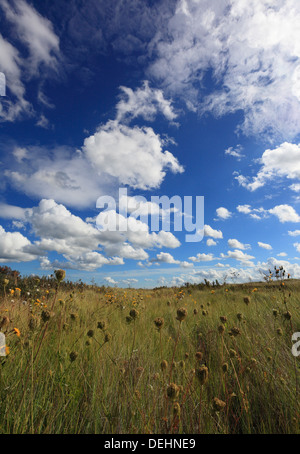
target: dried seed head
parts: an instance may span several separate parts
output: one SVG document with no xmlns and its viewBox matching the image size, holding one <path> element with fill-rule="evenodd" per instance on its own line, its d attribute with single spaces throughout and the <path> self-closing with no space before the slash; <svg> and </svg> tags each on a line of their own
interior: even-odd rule
<svg viewBox="0 0 300 454">
<path fill-rule="evenodd" d="M 243 298 L 244 302 L 246 305 L 250 304 L 251 300 L 250 297 L 246 296 L 248 297 L 245 297 Z"/>
<path fill-rule="evenodd" d="M 99 321 L 97 325 L 97 328 L 104 331 L 105 330 L 107 326 L 106 327 L 106 322 L 104 321 Z"/>
<path fill-rule="evenodd" d="M 215 397 L 213 400 L 213 407 L 216 412 L 222 411 L 226 406 L 226 403 L 223 401 Z"/>
<path fill-rule="evenodd" d="M 179 388 L 176 384 L 172 383 L 167 387 L 167 397 L 171 400 L 176 400 L 178 398 L 179 392 Z"/>
<path fill-rule="evenodd" d="M 220 320 L 224 325 L 227 321 L 227 317 L 225 316 L 220 316 Z"/>
<path fill-rule="evenodd" d="M 203 353 L 201 352 L 196 352 L 195 356 L 197 361 L 201 361 L 203 357 Z"/>
<path fill-rule="evenodd" d="M 198 314 L 198 310 L 195 308 L 193 311 L 194 315 L 197 315 Z"/>
<path fill-rule="evenodd" d="M 218 332 L 222 335 L 224 334 L 225 330 L 225 329 L 224 325 L 220 325 L 218 328 Z"/>
<path fill-rule="evenodd" d="M 181 323 L 187 316 L 187 310 L 185 308 L 181 308 L 177 310 L 177 317 L 176 317 Z"/>
<path fill-rule="evenodd" d="M 154 323 L 158 331 L 160 331 L 164 324 L 164 319 L 162 318 L 156 318 L 154 321 Z"/>
<path fill-rule="evenodd" d="M 91 338 L 94 337 L 94 330 L 90 330 L 87 332 L 87 336 Z"/>
<path fill-rule="evenodd" d="M 8 317 L 7 316 L 3 316 L 2 321 L 0 323 L 0 329 L 6 328 L 9 325 L 10 321 Z"/>
<path fill-rule="evenodd" d="M 278 315 L 278 310 L 277 309 L 273 309 L 273 316 L 276 318 Z"/>
<path fill-rule="evenodd" d="M 132 319 L 135 320 L 137 317 L 138 319 L 139 313 L 136 309 L 132 309 L 129 314 Z"/>
<path fill-rule="evenodd" d="M 54 273 L 56 278 L 58 282 L 60 282 L 64 279 L 66 274 L 65 270 L 59 269 L 60 270 L 55 270 Z"/>
<path fill-rule="evenodd" d="M 292 316 L 291 312 L 288 311 L 283 314 L 283 315 L 286 320 L 291 320 Z"/>
<path fill-rule="evenodd" d="M 73 352 L 70 353 L 69 357 L 71 362 L 73 362 L 77 359 L 78 355 L 78 353 L 73 351 Z"/>
<path fill-rule="evenodd" d="M 230 329 L 229 335 L 230 335 L 234 337 L 239 336 L 237 335 L 241 334 L 241 332 L 239 328 L 235 327 L 234 327 Z"/>
<path fill-rule="evenodd" d="M 41 314 L 41 318 L 44 323 L 48 322 L 49 321 L 51 317 L 51 313 L 47 310 L 43 310 Z"/>
<path fill-rule="evenodd" d="M 168 362 L 166 360 L 162 360 L 161 365 L 161 367 L 162 371 L 166 370 L 168 367 Z"/>
<path fill-rule="evenodd" d="M 277 328 L 277 330 L 276 331 L 278 336 L 282 336 L 283 334 L 283 332 L 281 328 Z"/>
<path fill-rule="evenodd" d="M 222 369 L 223 373 L 227 373 L 229 368 L 228 363 L 224 363 L 222 366 Z"/>
<path fill-rule="evenodd" d="M 105 343 L 110 342 L 110 341 L 112 338 L 111 334 L 107 333 L 105 335 L 104 341 Z"/>
<path fill-rule="evenodd" d="M 180 409 L 180 404 L 177 402 L 176 401 L 173 405 L 173 416 L 176 417 L 180 417 L 181 407 Z"/>
<path fill-rule="evenodd" d="M 195 373 L 198 380 L 201 386 L 205 384 L 207 382 L 208 378 L 208 368 L 204 365 L 203 365 L 196 369 Z"/>
</svg>

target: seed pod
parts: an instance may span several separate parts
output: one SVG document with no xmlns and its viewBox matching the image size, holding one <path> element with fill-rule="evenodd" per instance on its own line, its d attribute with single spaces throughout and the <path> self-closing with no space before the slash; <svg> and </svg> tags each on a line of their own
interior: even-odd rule
<svg viewBox="0 0 300 454">
<path fill-rule="evenodd" d="M 101 330 L 105 330 L 106 328 L 106 322 L 104 321 L 100 321 L 99 323 L 98 321 L 97 328 Z"/>
<path fill-rule="evenodd" d="M 218 328 L 218 332 L 222 335 L 224 334 L 225 330 L 225 329 L 224 325 L 220 325 Z"/>
<path fill-rule="evenodd" d="M 73 351 L 73 352 L 70 353 L 69 357 L 71 362 L 73 362 L 77 359 L 78 355 L 78 353 Z"/>
<path fill-rule="evenodd" d="M 64 279 L 66 274 L 65 270 L 59 269 L 60 270 L 55 270 L 54 273 L 56 278 L 58 282 L 60 282 Z"/>
<path fill-rule="evenodd" d="M 185 308 L 181 308 L 177 310 L 177 317 L 176 317 L 181 323 L 187 316 L 187 310 Z"/>
<path fill-rule="evenodd" d="M 160 331 L 164 324 L 164 319 L 162 318 L 156 318 L 154 321 L 154 323 L 158 331 Z"/>
<path fill-rule="evenodd" d="M 166 370 L 168 367 L 168 362 L 166 360 L 162 360 L 161 365 L 161 367 L 162 371 Z"/>
<path fill-rule="evenodd" d="M 179 388 L 176 384 L 172 383 L 167 387 L 167 395 L 170 400 L 174 400 L 178 397 L 179 393 Z"/>
<path fill-rule="evenodd" d="M 213 407 L 216 412 L 222 411 L 226 406 L 226 403 L 223 401 L 215 397 L 213 400 Z"/>
<path fill-rule="evenodd" d="M 105 335 L 104 341 L 105 343 L 110 342 L 110 341 L 112 338 L 111 334 L 108 333 L 106 334 Z"/>
<path fill-rule="evenodd" d="M 208 380 L 208 369 L 205 365 L 201 365 L 196 371 L 195 370 L 196 376 L 201 386 L 205 384 Z"/>
<path fill-rule="evenodd" d="M 178 402 L 175 402 L 173 405 L 173 416 L 176 417 L 180 417 L 181 410 L 180 405 Z"/>
<path fill-rule="evenodd" d="M 42 321 L 45 323 L 49 321 L 51 317 L 51 313 L 47 310 L 43 310 L 41 314 Z"/>
<path fill-rule="evenodd" d="M 195 356 L 197 361 L 201 361 L 203 357 L 203 353 L 201 352 L 196 352 Z"/>
<path fill-rule="evenodd" d="M 138 319 L 139 313 L 136 309 L 132 309 L 129 314 L 132 319 L 135 320 L 137 317 Z"/>
<path fill-rule="evenodd" d="M 250 297 L 244 297 L 244 299 L 243 299 L 245 304 L 248 305 L 249 305 L 251 301 Z"/>
<path fill-rule="evenodd" d="M 223 373 L 227 373 L 229 368 L 228 363 L 224 363 L 222 366 Z"/>
</svg>

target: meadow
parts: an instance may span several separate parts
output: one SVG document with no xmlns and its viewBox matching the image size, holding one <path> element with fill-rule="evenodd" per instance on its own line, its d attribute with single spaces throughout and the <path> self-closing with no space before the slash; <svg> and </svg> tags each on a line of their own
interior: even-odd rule
<svg viewBox="0 0 300 454">
<path fill-rule="evenodd" d="M 1 280 L 2 292 L 0 303 L 0 329 L 6 336 L 6 356 L 0 357 L 0 434 L 58 434 L 232 434 L 299 433 L 299 371 L 300 359 L 291 354 L 292 334 L 300 330 L 299 299 L 300 281 L 286 279 L 264 283 L 190 286 L 149 290 L 121 289 L 82 284 L 66 286 L 62 272 L 51 280 L 7 278 Z"/>
</svg>

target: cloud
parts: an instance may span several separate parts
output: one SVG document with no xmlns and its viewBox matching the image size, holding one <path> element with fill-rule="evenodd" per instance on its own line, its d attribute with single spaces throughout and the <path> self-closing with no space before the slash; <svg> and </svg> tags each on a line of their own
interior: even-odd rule
<svg viewBox="0 0 300 454">
<path fill-rule="evenodd" d="M 253 191 L 265 185 L 270 180 L 277 179 L 281 177 L 285 177 L 289 179 L 300 179 L 300 144 L 294 144 L 285 142 L 274 149 L 267 149 L 263 154 L 259 161 L 262 166 L 257 175 L 256 175 L 250 183 L 248 178 L 241 175 L 235 177 L 238 181 L 240 185 L 251 191 Z M 300 186 L 296 184 L 290 186 L 291 189 L 297 192 Z"/>
<path fill-rule="evenodd" d="M 13 46 L 0 34 L 0 64 L 1 70 L 5 73 L 8 87 L 7 99 L 1 99 L 0 110 L 0 117 L 1 121 L 13 121 L 23 115 L 33 115 L 33 109 L 30 103 L 26 99 L 26 92 L 24 82 L 38 76 L 42 79 L 46 78 L 52 73 L 57 73 L 59 67 L 58 65 L 61 58 L 59 46 L 59 38 L 55 33 L 52 25 L 50 21 L 39 14 L 36 9 L 29 5 L 23 0 L 14 0 L 9 2 L 5 0 L 0 0 L 0 7 L 4 13 L 7 20 L 13 25 L 14 35 L 14 39 L 22 51 L 25 46 L 26 52 L 20 52 Z"/>
<path fill-rule="evenodd" d="M 284 252 L 282 252 L 276 255 L 279 257 L 286 257 L 288 254 Z"/>
<path fill-rule="evenodd" d="M 26 262 L 34 260 L 37 258 L 37 255 L 30 252 L 32 244 L 25 236 L 18 232 L 6 232 L 2 226 L 0 226 L 0 263 L 13 262 Z"/>
<path fill-rule="evenodd" d="M 292 206 L 286 204 L 282 204 L 282 205 L 275 206 L 275 207 L 269 210 L 269 212 L 277 217 L 281 223 L 290 222 L 300 222 L 300 217 Z"/>
<path fill-rule="evenodd" d="M 28 225 L 35 237 L 35 241 L 31 242 L 21 234 L 1 231 L 1 234 L 4 238 L 0 252 L 1 259 L 8 260 L 12 257 L 20 258 L 24 257 L 24 261 L 32 260 L 43 257 L 42 265 L 45 270 L 55 266 L 59 266 L 71 269 L 79 269 L 89 271 L 93 271 L 105 265 L 124 265 L 124 259 L 147 260 L 149 256 L 145 249 L 177 248 L 181 245 L 177 238 L 170 232 L 161 231 L 150 233 L 148 225 L 130 216 L 126 218 L 113 211 L 101 212 L 97 219 L 97 224 L 100 228 L 102 222 L 107 228 L 117 220 L 118 229 L 112 230 L 99 229 L 92 223 L 86 222 L 78 216 L 71 213 L 64 205 L 56 203 L 53 199 L 42 199 L 37 207 L 23 209 L 2 203 L 2 216 L 7 219 L 17 219 Z M 47 253 L 55 252 L 63 257 L 64 261 L 58 260 L 51 262 L 47 257 Z M 9 248 L 16 239 L 12 252 L 8 253 Z"/>
<path fill-rule="evenodd" d="M 225 220 L 230 218 L 232 214 L 228 209 L 223 207 L 219 207 L 216 211 L 218 218 Z"/>
<path fill-rule="evenodd" d="M 7 164 L 4 176 L 11 186 L 31 197 L 51 199 L 52 198 L 61 203 L 80 209 L 90 206 L 94 206 L 98 197 L 108 191 L 111 193 L 115 181 L 104 174 L 99 177 L 96 171 L 82 153 L 73 150 L 67 147 L 58 147 L 55 149 L 50 149 L 39 147 L 29 147 L 25 149 L 21 149 L 17 147 L 13 152 L 15 160 Z"/>
<path fill-rule="evenodd" d="M 96 133 L 85 140 L 82 151 L 72 149 L 68 147 L 58 147 L 51 149 L 40 147 L 14 148 L 12 154 L 15 160 L 7 163 L 4 175 L 7 181 L 16 189 L 30 196 L 41 198 L 53 198 L 57 201 L 80 209 L 94 205 L 99 196 L 109 194 L 113 195 L 117 186 L 128 185 L 135 188 L 148 189 L 159 187 L 166 175 L 166 171 L 170 170 L 175 173 L 183 171 L 176 158 L 168 151 L 162 151 L 164 141 L 150 128 L 129 127 L 117 124 L 113 121 L 99 128 Z"/>
<path fill-rule="evenodd" d="M 25 218 L 25 210 L 22 208 L 4 203 L 0 203 L 0 218 L 5 219 L 11 219 L 24 220 Z"/>
<path fill-rule="evenodd" d="M 232 258 L 244 263 L 248 265 L 253 265 L 253 264 L 250 260 L 254 259 L 255 257 L 248 254 L 244 253 L 240 250 L 237 249 L 233 251 L 228 251 L 226 256 L 224 253 L 221 253 L 221 257 L 224 258 Z"/>
<path fill-rule="evenodd" d="M 241 249 L 243 250 L 251 248 L 249 244 L 244 244 L 240 242 L 236 239 L 229 239 L 228 241 L 228 245 L 230 248 L 237 249 Z"/>
<path fill-rule="evenodd" d="M 202 113 L 211 112 L 217 117 L 243 110 L 244 120 L 239 129 L 246 134 L 264 134 L 269 137 L 280 136 L 287 138 L 296 136 L 300 131 L 300 86 L 299 82 L 300 64 L 300 33 L 298 25 L 300 18 L 300 8 L 298 0 L 290 0 L 277 2 L 254 0 L 247 2 L 240 0 L 203 0 L 195 2 L 194 0 L 182 0 L 177 3 L 176 12 L 157 33 L 151 44 L 151 49 L 155 58 L 149 69 L 149 74 L 154 77 L 171 93 L 179 94 L 192 109 L 197 109 Z M 212 92 L 207 96 L 205 92 L 207 88 L 205 77 L 208 73 L 212 75 L 209 79 L 210 88 L 214 84 Z"/>
<path fill-rule="evenodd" d="M 300 184 L 293 184 L 288 187 L 293 191 L 298 193 L 299 191 L 300 193 Z"/>
<path fill-rule="evenodd" d="M 165 247 L 172 248 L 176 248 L 180 246 L 180 242 L 171 232 L 167 232 L 162 230 L 157 233 L 155 232 L 149 233 L 149 225 L 132 216 L 126 217 L 119 213 L 113 210 L 109 210 L 100 212 L 96 220 L 97 225 L 100 230 L 103 239 L 108 239 L 113 242 L 113 240 L 123 241 L 128 240 L 133 244 L 144 248 L 160 248 Z"/>
<path fill-rule="evenodd" d="M 2 97 L 0 99 L 0 121 L 13 121 L 19 116 L 24 113 L 31 114 L 31 105 L 25 98 L 25 88 L 21 80 L 22 71 L 20 66 L 22 61 L 16 48 L 13 47 L 9 42 L 5 40 L 0 33 L 0 63 L 1 71 L 5 73 L 7 86 L 13 98 L 13 101 L 10 100 L 8 90 L 6 98 Z"/>
<path fill-rule="evenodd" d="M 215 260 L 213 254 L 198 253 L 196 256 L 189 257 L 189 260 L 193 262 L 203 262 Z"/>
<path fill-rule="evenodd" d="M 267 250 L 272 250 L 272 246 L 269 244 L 261 242 L 259 242 L 257 243 L 259 247 Z"/>
<path fill-rule="evenodd" d="M 293 245 L 296 249 L 299 253 L 300 251 L 300 243 L 294 243 Z"/>
<path fill-rule="evenodd" d="M 95 134 L 85 139 L 84 143 L 83 150 L 87 158 L 94 166 L 99 173 L 105 172 L 109 175 L 118 179 L 121 184 L 129 185 L 134 188 L 145 189 L 156 188 L 160 186 L 166 174 L 166 169 L 170 169 L 174 173 L 183 172 L 183 167 L 179 165 L 177 159 L 168 151 L 162 151 L 163 143 L 159 135 L 155 134 L 152 128 L 135 126 L 131 128 L 125 125 L 121 125 L 115 121 L 110 121 L 104 125 L 100 126 Z"/>
<path fill-rule="evenodd" d="M 49 20 L 43 17 L 31 6 L 22 0 L 14 0 L 9 3 L 5 0 L 1 0 L 0 5 L 4 10 L 6 17 L 14 26 L 14 32 L 22 43 L 26 45 L 29 51 L 29 56 L 27 62 L 28 65 L 26 69 L 32 73 L 36 73 L 40 65 L 44 64 L 48 67 L 56 68 L 58 63 L 59 47 L 59 39 L 53 30 L 53 26 Z"/>
<path fill-rule="evenodd" d="M 171 101 L 164 98 L 163 91 L 158 89 L 150 88 L 148 80 L 144 82 L 141 88 L 137 88 L 135 91 L 130 88 L 123 86 L 119 87 L 122 91 L 121 98 L 116 107 L 117 112 L 116 119 L 119 122 L 131 120 L 140 116 L 146 120 L 153 121 L 158 113 L 163 114 L 165 118 L 173 122 L 177 116 L 173 109 Z"/>
<path fill-rule="evenodd" d="M 108 276 L 109 277 L 104 277 L 104 282 L 105 280 L 108 284 L 115 285 L 119 283 L 112 278 Z"/>
<path fill-rule="evenodd" d="M 237 207 L 237 211 L 241 213 L 247 214 L 251 213 L 252 210 L 250 205 L 238 205 Z"/>
<path fill-rule="evenodd" d="M 221 230 L 214 230 L 211 226 L 207 225 L 205 225 L 204 228 L 204 236 L 207 237 L 211 237 L 215 239 L 221 239 L 223 238 L 223 234 Z"/>
<path fill-rule="evenodd" d="M 180 262 L 179 260 L 175 260 L 173 256 L 171 254 L 163 252 L 160 253 L 156 255 L 155 261 L 162 263 L 175 264 L 179 264 Z"/>
<path fill-rule="evenodd" d="M 212 246 L 216 246 L 217 244 L 217 242 L 210 238 L 209 238 L 206 243 L 207 245 L 207 246 L 211 247 Z"/>
<path fill-rule="evenodd" d="M 243 147 L 240 144 L 235 147 L 236 148 L 230 147 L 225 150 L 225 155 L 227 155 L 235 157 L 239 161 L 244 157 L 246 156 L 242 154 Z"/>
<path fill-rule="evenodd" d="M 297 230 L 293 231 L 288 231 L 288 235 L 291 236 L 300 236 L 300 230 Z"/>
</svg>

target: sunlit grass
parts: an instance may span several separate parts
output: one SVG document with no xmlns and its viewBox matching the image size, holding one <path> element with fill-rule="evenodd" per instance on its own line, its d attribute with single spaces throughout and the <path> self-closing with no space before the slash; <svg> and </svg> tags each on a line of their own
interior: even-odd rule
<svg viewBox="0 0 300 454">
<path fill-rule="evenodd" d="M 151 290 L 117 289 L 77 288 L 71 293 L 55 288 L 41 289 L 38 299 L 32 290 L 30 297 L 23 295 L 20 288 L 12 293 L 6 287 L 0 305 L 0 326 L 6 337 L 9 354 L 0 359 L 0 433 L 104 433 L 108 434 L 137 433 L 299 433 L 299 360 L 291 354 L 293 332 L 300 331 L 299 300 L 299 282 L 287 280 L 284 287 L 279 283 L 244 286 L 219 287 L 214 289 L 165 289 Z"/>
</svg>

